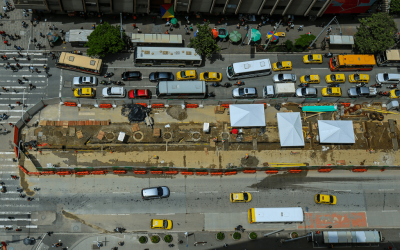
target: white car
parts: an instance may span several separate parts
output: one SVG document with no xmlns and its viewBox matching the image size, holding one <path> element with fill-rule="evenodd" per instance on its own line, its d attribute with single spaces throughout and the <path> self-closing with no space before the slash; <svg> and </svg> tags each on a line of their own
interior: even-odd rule
<svg viewBox="0 0 400 250">
<path fill-rule="evenodd" d="M 98 81 L 96 77 L 95 77 L 89 76 L 91 77 L 74 77 L 73 80 L 73 85 L 77 86 L 88 85 L 93 85 L 93 86 L 97 85 Z"/>
<path fill-rule="evenodd" d="M 106 87 L 108 88 L 103 88 L 102 92 L 102 96 L 106 98 L 124 98 L 126 95 L 126 90 L 122 87 Z"/>
<path fill-rule="evenodd" d="M 378 73 L 376 76 L 376 82 L 380 84 L 396 84 L 400 83 L 400 74 L 390 73 Z"/>
</svg>

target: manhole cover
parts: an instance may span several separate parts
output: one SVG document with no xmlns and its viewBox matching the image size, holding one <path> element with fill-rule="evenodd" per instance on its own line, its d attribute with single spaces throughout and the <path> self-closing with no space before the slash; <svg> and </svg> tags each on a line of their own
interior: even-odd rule
<svg viewBox="0 0 400 250">
<path fill-rule="evenodd" d="M 135 133 L 134 136 L 136 140 L 139 140 L 143 138 L 143 135 L 140 133 Z"/>
<path fill-rule="evenodd" d="M 107 139 L 110 140 L 114 139 L 114 134 L 112 133 L 107 133 L 106 136 Z"/>
<path fill-rule="evenodd" d="M 79 226 L 74 226 L 73 229 L 73 231 L 79 231 Z"/>
<path fill-rule="evenodd" d="M 41 218 L 43 220 L 47 217 L 44 215 L 42 215 Z"/>
<path fill-rule="evenodd" d="M 169 132 L 164 132 L 163 137 L 163 138 L 167 140 L 172 138 L 172 134 Z"/>
<path fill-rule="evenodd" d="M 196 132 L 192 134 L 192 138 L 195 140 L 199 140 L 201 138 L 201 134 L 198 132 Z"/>
<path fill-rule="evenodd" d="M 14 249 L 13 247 L 7 247 L 7 249 L 11 250 L 15 250 Z"/>
<path fill-rule="evenodd" d="M 224 140 L 229 139 L 230 135 L 229 133 L 222 133 L 222 139 L 226 139 Z"/>
</svg>

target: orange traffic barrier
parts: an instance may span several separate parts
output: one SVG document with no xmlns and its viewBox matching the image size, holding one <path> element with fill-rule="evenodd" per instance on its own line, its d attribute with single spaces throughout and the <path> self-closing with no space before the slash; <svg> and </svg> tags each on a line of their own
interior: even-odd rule
<svg viewBox="0 0 400 250">
<path fill-rule="evenodd" d="M 208 175 L 208 172 L 196 172 L 196 175 Z"/>
<path fill-rule="evenodd" d="M 277 174 L 278 172 L 278 170 L 268 170 L 264 172 L 267 174 Z"/>
<path fill-rule="evenodd" d="M 28 175 L 41 175 L 41 173 L 39 172 L 29 172 Z"/>
<path fill-rule="evenodd" d="M 152 104 L 151 107 L 154 108 L 163 108 L 164 106 L 164 104 Z"/>
<path fill-rule="evenodd" d="M 164 174 L 169 174 L 173 175 L 178 174 L 178 171 L 164 171 Z"/>
<path fill-rule="evenodd" d="M 74 174 L 79 175 L 90 175 L 90 172 L 88 171 L 79 171 L 81 172 L 77 172 Z"/>
<path fill-rule="evenodd" d="M 151 174 L 163 174 L 163 171 L 150 171 Z"/>
<path fill-rule="evenodd" d="M 69 171 L 59 171 L 61 172 L 56 172 L 57 175 L 69 175 L 72 173 Z"/>
<path fill-rule="evenodd" d="M 198 108 L 198 104 L 188 104 L 187 103 L 186 108 Z"/>
<path fill-rule="evenodd" d="M 55 171 L 42 171 L 41 174 L 44 175 L 54 175 L 55 173 Z"/>
<path fill-rule="evenodd" d="M 64 105 L 67 106 L 76 106 L 78 105 L 74 102 L 64 102 Z"/>
<path fill-rule="evenodd" d="M 102 108 L 112 108 L 112 104 L 100 104 L 99 107 Z"/>
<path fill-rule="evenodd" d="M 92 171 L 91 174 L 96 175 L 100 175 L 108 173 L 107 172 L 107 170 L 101 170 L 103 171 L 98 170 L 100 171 Z"/>
<path fill-rule="evenodd" d="M 136 103 L 134 104 L 140 105 L 144 107 L 145 107 L 149 106 L 145 103 Z"/>
<path fill-rule="evenodd" d="M 256 173 L 256 170 L 244 170 L 243 173 Z"/>
<path fill-rule="evenodd" d="M 181 172 L 182 175 L 193 175 L 193 172 Z"/>
<path fill-rule="evenodd" d="M 134 170 L 134 174 L 147 174 L 147 171 L 140 171 L 136 170 L 135 172 Z"/>
<path fill-rule="evenodd" d="M 113 173 L 116 174 L 125 174 L 128 172 L 125 170 L 114 170 Z"/>
<path fill-rule="evenodd" d="M 228 172 L 225 172 L 224 175 L 236 175 L 237 173 L 237 171 L 232 171 Z"/>
<path fill-rule="evenodd" d="M 341 104 L 345 107 L 350 107 L 351 103 L 342 103 L 341 101 L 340 105 Z"/>
<path fill-rule="evenodd" d="M 19 165 L 19 168 L 26 174 L 28 174 L 28 171 L 23 167 Z"/>
<path fill-rule="evenodd" d="M 222 104 L 221 107 L 228 108 L 229 108 L 229 104 Z"/>
<path fill-rule="evenodd" d="M 318 172 L 330 172 L 333 170 L 331 169 L 318 169 Z"/>
<path fill-rule="evenodd" d="M 211 172 L 211 176 L 218 176 L 223 175 L 223 172 Z"/>
<path fill-rule="evenodd" d="M 303 170 L 290 170 L 287 172 L 292 173 L 299 173 Z"/>
<path fill-rule="evenodd" d="M 357 169 L 352 169 L 352 172 L 367 172 L 367 169 L 365 168 L 355 168 Z"/>
</svg>

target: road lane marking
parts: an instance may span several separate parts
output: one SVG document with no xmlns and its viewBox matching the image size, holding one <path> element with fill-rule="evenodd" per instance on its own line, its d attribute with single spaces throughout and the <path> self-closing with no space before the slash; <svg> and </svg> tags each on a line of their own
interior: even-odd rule
<svg viewBox="0 0 400 250">
<path fill-rule="evenodd" d="M 243 191 L 246 192 L 260 192 L 258 191 Z"/>
<path fill-rule="evenodd" d="M 31 212 L 0 212 L 0 214 L 16 214 L 14 215 L 21 214 L 31 214 Z"/>
<path fill-rule="evenodd" d="M 394 191 L 394 189 L 377 189 L 380 191 Z"/>
<path fill-rule="evenodd" d="M 144 87 L 154 87 L 155 88 L 157 86 L 141 86 Z"/>
<path fill-rule="evenodd" d="M 27 225 L 26 228 L 38 228 L 38 226 L 36 225 Z"/>
<path fill-rule="evenodd" d="M 345 192 L 350 192 L 352 190 L 334 190 L 334 191 L 338 192 L 342 192 L 340 191 Z"/>
<path fill-rule="evenodd" d="M 329 69 L 327 68 L 310 68 L 313 69 Z"/>
<path fill-rule="evenodd" d="M 158 213 L 160 214 L 155 214 L 158 215 L 175 215 L 175 213 Z"/>
<path fill-rule="evenodd" d="M 382 210 L 382 212 L 397 212 L 399 210 Z"/>
<path fill-rule="evenodd" d="M 15 152 L 0 152 L 0 154 L 15 154 Z"/>
<path fill-rule="evenodd" d="M 112 192 L 115 193 L 131 193 L 129 192 Z"/>
<path fill-rule="evenodd" d="M 201 193 L 218 193 L 218 191 L 205 191 L 203 192 L 198 192 Z"/>
<path fill-rule="evenodd" d="M 28 218 L 19 218 L 11 219 L 11 220 L 7 218 L 0 218 L 0 221 L 32 221 L 32 219 Z"/>
</svg>

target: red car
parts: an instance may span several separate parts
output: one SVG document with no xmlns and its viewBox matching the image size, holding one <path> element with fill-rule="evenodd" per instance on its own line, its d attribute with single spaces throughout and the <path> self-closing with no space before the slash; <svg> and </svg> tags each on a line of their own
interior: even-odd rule
<svg viewBox="0 0 400 250">
<path fill-rule="evenodd" d="M 128 98 L 131 99 L 149 99 L 151 98 L 150 93 L 151 92 L 147 89 L 137 89 L 133 90 L 130 90 L 128 93 Z"/>
</svg>

